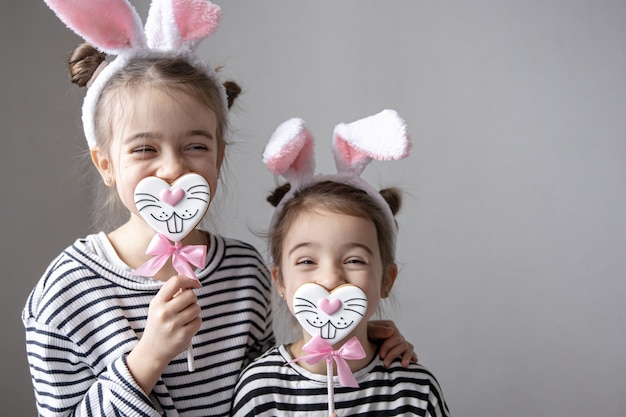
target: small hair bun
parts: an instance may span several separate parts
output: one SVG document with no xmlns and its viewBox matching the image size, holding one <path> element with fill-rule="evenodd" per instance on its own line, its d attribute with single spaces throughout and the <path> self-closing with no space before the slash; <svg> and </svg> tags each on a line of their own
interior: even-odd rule
<svg viewBox="0 0 626 417">
<path fill-rule="evenodd" d="M 238 97 L 242 90 L 240 86 L 236 82 L 229 80 L 223 83 L 226 92 L 227 98 L 227 105 L 230 110 L 236 98 Z"/>
<path fill-rule="evenodd" d="M 289 183 L 286 183 L 282 185 L 277 187 L 266 199 L 273 207 L 277 207 L 278 206 L 280 202 L 289 191 L 291 187 Z"/>
<path fill-rule="evenodd" d="M 71 82 L 81 87 L 88 86 L 89 81 L 91 80 L 101 63 L 105 61 L 107 55 L 97 50 L 92 44 L 84 43 L 75 48 L 68 61 Z"/>
<path fill-rule="evenodd" d="M 395 187 L 390 187 L 392 188 L 387 188 L 380 190 L 380 194 L 387 203 L 391 211 L 394 216 L 398 213 L 401 207 L 402 199 L 402 194 L 401 190 Z"/>
</svg>

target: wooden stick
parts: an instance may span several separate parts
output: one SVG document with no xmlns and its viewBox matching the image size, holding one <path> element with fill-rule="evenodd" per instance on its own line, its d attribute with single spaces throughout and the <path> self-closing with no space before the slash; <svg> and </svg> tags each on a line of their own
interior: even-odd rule
<svg viewBox="0 0 626 417">
<path fill-rule="evenodd" d="M 331 356 L 325 360 L 327 360 L 327 379 L 328 401 L 328 406 L 329 416 L 331 417 L 335 416 L 334 397 L 333 369 L 333 362 Z"/>
</svg>

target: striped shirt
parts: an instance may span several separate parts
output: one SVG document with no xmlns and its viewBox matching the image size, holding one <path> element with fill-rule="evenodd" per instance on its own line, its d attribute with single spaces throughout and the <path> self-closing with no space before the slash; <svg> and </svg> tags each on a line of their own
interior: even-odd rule
<svg viewBox="0 0 626 417">
<path fill-rule="evenodd" d="M 274 343 L 271 327 L 270 294 L 270 277 L 259 253 L 251 245 L 235 240 L 211 235 L 206 267 L 196 273 L 203 287 L 194 290 L 201 306 L 202 326 L 192 341 L 196 371 L 188 372 L 185 351 L 172 360 L 151 393 L 147 396 L 134 381 L 125 363 L 126 354 L 134 347 L 145 328 L 149 303 L 164 283 L 130 274 L 130 270 L 113 264 L 95 253 L 94 235 L 77 241 L 54 260 L 27 299 L 22 315 L 25 328 L 27 353 L 39 415 L 46 416 L 228 416 L 234 387 L 243 366 Z"/>
<path fill-rule="evenodd" d="M 381 359 L 377 355 L 368 365 L 354 374 L 360 388 L 350 388 L 339 386 L 337 376 L 334 377 L 334 402 L 337 415 L 341 417 L 356 416 L 449 416 L 449 412 L 440 387 L 434 376 L 420 364 L 412 364 L 407 368 L 403 368 L 399 360 L 394 361 L 388 369 L 384 367 Z M 292 358 L 285 344 L 272 349 L 249 365 L 241 375 L 236 387 L 232 413 L 233 417 L 255 416 L 259 417 L 280 416 L 311 416 L 328 417 L 327 375 L 314 374 L 296 364 L 284 365 Z"/>
</svg>

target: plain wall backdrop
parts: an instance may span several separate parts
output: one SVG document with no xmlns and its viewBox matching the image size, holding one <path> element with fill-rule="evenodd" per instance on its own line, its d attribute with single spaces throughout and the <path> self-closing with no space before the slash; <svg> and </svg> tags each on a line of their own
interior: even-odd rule
<svg viewBox="0 0 626 417">
<path fill-rule="evenodd" d="M 199 54 L 222 68 L 223 77 L 236 79 L 244 89 L 233 115 L 233 132 L 224 179 L 211 212 L 217 232 L 253 242 L 265 256 L 265 243 L 253 233 L 266 229 L 272 210 L 264 199 L 276 182 L 259 160 L 265 143 L 278 124 L 294 115 L 305 119 L 317 139 L 318 169 L 327 172 L 334 170 L 330 152 L 331 132 L 337 123 L 351 121 L 393 107 L 406 119 L 415 145 L 412 156 L 402 162 L 370 164 L 364 176 L 378 186 L 398 185 L 406 191 L 400 222 L 398 260 L 402 268 L 392 303 L 387 304 L 383 316 L 392 318 L 418 351 L 421 361 L 437 375 L 454 416 L 624 416 L 626 404 L 626 110 L 626 3 L 622 0 L 479 0 L 463 2 L 415 0 L 219 1 L 224 17 L 217 33 L 200 45 Z M 70 84 L 65 63 L 69 52 L 81 41 L 39 1 L 4 1 L 0 7 L 2 149 L 0 154 L 2 249 L 0 253 L 3 276 L 1 299 L 2 346 L 0 403 L 15 416 L 35 415 L 20 315 L 25 299 L 51 260 L 75 239 L 90 232 L 91 185 L 79 167 L 86 148 L 79 119 L 83 90 Z M 144 17 L 148 1 L 135 2 Z"/>
</svg>

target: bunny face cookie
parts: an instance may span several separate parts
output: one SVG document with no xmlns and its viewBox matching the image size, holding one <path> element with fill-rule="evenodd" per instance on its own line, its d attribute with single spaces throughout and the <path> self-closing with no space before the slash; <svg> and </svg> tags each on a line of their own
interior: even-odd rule
<svg viewBox="0 0 626 417">
<path fill-rule="evenodd" d="M 171 185 L 158 177 L 148 177 L 139 182 L 135 189 L 135 204 L 142 218 L 158 233 L 175 242 L 179 241 L 192 231 L 202 219 L 208 207 L 210 199 L 210 189 L 206 180 L 200 175 L 191 173 L 182 176 Z"/>
<path fill-rule="evenodd" d="M 293 307 L 295 316 L 304 330 L 312 336 L 318 336 L 332 345 L 344 339 L 356 328 L 366 314 L 367 308 L 367 300 L 366 295 L 359 287 L 352 285 L 342 285 L 329 292 L 326 288 L 314 283 L 306 283 L 299 287 L 294 294 Z"/>
</svg>

